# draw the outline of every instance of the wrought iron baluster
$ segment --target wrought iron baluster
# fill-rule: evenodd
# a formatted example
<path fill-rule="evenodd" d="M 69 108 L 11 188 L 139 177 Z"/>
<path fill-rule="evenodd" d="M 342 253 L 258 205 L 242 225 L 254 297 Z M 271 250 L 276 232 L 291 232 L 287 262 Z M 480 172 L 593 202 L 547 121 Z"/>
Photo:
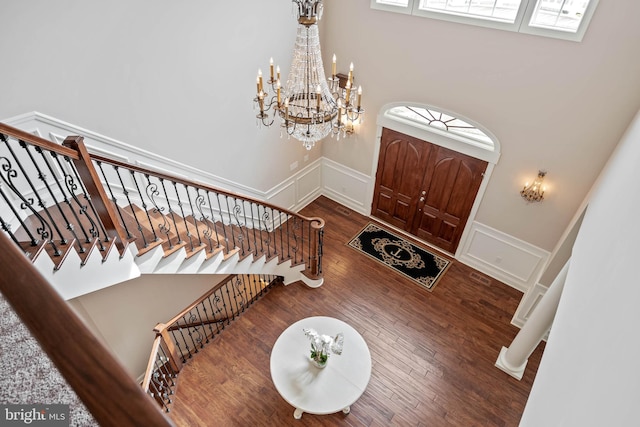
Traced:
<path fill-rule="evenodd" d="M 190 250 L 193 251 L 194 249 L 194 245 L 192 240 L 192 236 L 190 230 L 187 225 L 184 212 L 182 200 L 181 200 L 177 186 L 177 184 L 175 181 L 171 181 L 173 185 L 177 200 L 177 204 L 180 209 L 180 214 L 184 222 L 185 228 L 186 237 L 188 238 L 189 242 Z M 172 215 L 176 229 L 176 233 L 178 234 L 180 244 L 184 241 L 181 237 L 181 233 L 177 226 L 175 219 Z"/>
<path fill-rule="evenodd" d="M 206 332 L 206 327 L 205 323 L 206 315 L 204 319 L 203 318 L 198 307 L 198 305 L 197 304 L 194 308 L 195 312 L 197 313 L 193 315 L 195 321 L 197 316 L 197 320 L 199 320 L 201 326 L 204 333 L 204 343 L 202 342 L 202 338 L 200 339 L 201 347 L 202 348 L 203 347 L 205 343 L 209 343 L 209 338 Z"/>
<path fill-rule="evenodd" d="M 243 311 L 250 305 L 253 303 L 253 299 L 251 295 L 251 280 L 249 275 L 241 275 L 243 276 L 239 276 L 241 281 L 244 294 L 245 303 L 243 309 Z M 247 281 L 249 281 L 249 290 L 247 290 Z"/>
<path fill-rule="evenodd" d="M 221 224 L 224 237 L 225 245 L 225 251 L 228 255 L 229 250 L 228 243 L 229 239 L 228 239 L 226 227 L 224 223 L 224 219 L 223 208 L 220 199 L 220 193 L 215 192 L 218 204 L 218 207 L 220 215 L 220 224 Z"/>
<path fill-rule="evenodd" d="M 87 244 L 91 243 L 93 235 L 90 237 L 82 226 L 79 218 L 72 206 L 71 202 L 67 196 L 65 189 L 68 190 L 66 179 L 66 174 L 64 174 L 65 178 L 65 187 L 62 186 L 59 179 L 55 179 L 57 174 L 48 159 L 44 150 L 40 147 L 35 147 L 35 151 L 40 154 L 44 163 L 47 167 L 52 177 L 60 192 L 62 198 L 62 202 L 67 205 L 75 220 L 75 224 L 77 224 L 84 236 L 84 243 Z M 54 202 L 63 219 L 66 224 L 66 228 L 70 231 L 78 246 L 78 253 L 84 253 L 88 250 L 82 243 L 82 239 L 79 238 L 76 232 L 76 227 L 67 217 L 59 202 L 54 198 Z M 54 152 L 47 151 L 52 158 L 57 159 L 57 154 Z M 46 182 L 46 176 L 41 177 L 49 190 L 49 186 Z M 53 198 L 53 193 L 50 188 L 50 192 Z M 60 166 L 59 162 L 56 163 Z"/>
<path fill-rule="evenodd" d="M 181 351 L 182 361 L 184 363 L 186 363 L 185 352 L 186 351 L 188 354 L 189 358 L 191 358 L 192 354 L 186 338 L 183 331 L 182 327 L 180 327 L 179 320 L 174 324 L 176 325 L 172 327 L 172 335 L 174 335 L 174 340 Z M 180 340 L 176 339 L 175 334 L 173 331 L 174 329 L 179 331 L 181 340 L 184 344 L 185 348 L 185 351 L 184 351 L 182 350 L 180 345 L 179 344 Z"/>
<path fill-rule="evenodd" d="M 198 245 L 202 247 L 203 243 L 197 221 L 196 216 L 191 197 L 189 190 L 190 187 L 185 184 L 183 184 L 187 197 L 192 218 L 194 219 L 194 224 L 196 230 Z M 186 218 L 186 216 L 182 216 L 185 222 L 185 227 L 189 230 Z M 196 188 L 196 195 L 199 196 L 199 189 Z"/>
<path fill-rule="evenodd" d="M 219 334 L 224 328 L 224 322 L 227 317 L 221 314 L 224 309 L 224 303 L 218 294 L 220 293 L 218 289 L 216 292 L 209 297 L 209 304 L 211 304 L 211 310 L 213 310 L 213 316 L 216 320 L 216 330 Z M 223 307 L 220 307 L 220 302 L 223 302 Z M 220 315 L 220 317 L 217 316 Z"/>
<path fill-rule="evenodd" d="M 287 214 L 286 229 L 287 229 L 286 233 L 287 237 L 286 241 L 287 249 L 287 259 L 291 259 L 291 236 L 290 229 L 291 217 Z"/>
<path fill-rule="evenodd" d="M 241 251 L 242 255 L 245 255 L 245 243 L 247 240 L 245 234 L 246 229 L 246 225 L 240 221 L 240 215 L 243 210 L 238 203 L 237 198 L 233 197 L 233 216 L 236 222 L 236 226 L 238 229 L 238 236 L 237 234 L 238 245 Z M 234 245 L 236 242 L 234 236 Z"/>
<path fill-rule="evenodd" d="M 19 144 L 20 146 L 28 156 L 31 161 L 32 165 L 36 170 L 38 178 L 44 185 L 51 199 L 51 205 L 56 207 L 63 219 L 68 230 L 70 223 L 59 205 L 59 203 L 49 183 L 45 174 L 29 149 L 29 145 L 25 142 L 19 139 Z M 39 194 L 37 194 L 39 200 L 41 200 L 41 206 L 46 213 L 55 229 L 60 237 L 60 243 L 65 246 L 68 242 L 68 239 L 63 233 L 47 208 L 46 204 Z M 73 239 L 78 240 L 72 226 L 70 229 Z M 34 147 L 37 152 L 41 151 L 40 147 Z"/>
<path fill-rule="evenodd" d="M 271 246 L 272 232 L 269 228 L 269 222 L 273 220 L 270 216 L 267 207 L 263 207 L 263 213 L 260 218 L 262 225 L 263 223 L 264 231 L 267 236 L 261 239 L 261 244 L 266 244 L 267 250 L 267 255 L 270 259 L 271 255 Z M 273 210 L 271 208 L 271 214 L 273 214 Z M 273 223 L 271 226 L 273 230 Z M 261 229 L 262 231 L 262 226 Z"/>
<path fill-rule="evenodd" d="M 137 229 L 143 241 L 143 247 L 146 248 L 149 246 L 147 239 L 143 231 L 144 229 L 139 219 L 134 206 L 135 206 L 130 197 L 129 192 L 120 173 L 120 168 L 116 165 L 112 165 L 113 168 L 120 182 L 123 194 L 124 195 L 132 215 L 136 224 Z M 151 229 L 153 233 L 155 241 L 157 239 L 157 235 L 156 235 L 152 225 L 151 224 Z M 135 179 L 133 180 L 137 189 L 137 183 Z M 139 194 L 139 188 L 138 191 Z"/>
<path fill-rule="evenodd" d="M 92 229 L 89 230 L 94 237 L 99 237 L 101 231 L 103 238 L 99 239 L 101 251 L 105 249 L 101 241 L 108 242 L 112 239 L 108 234 L 96 210 L 94 205 L 91 201 L 91 197 L 88 192 L 84 183 L 80 177 L 74 164 L 68 156 L 63 156 L 67 166 L 73 173 L 73 178 L 70 174 L 68 180 L 73 181 L 76 185 L 80 187 L 82 196 L 86 202 L 86 204 L 82 204 L 74 191 L 69 191 L 80 208 L 81 213 L 85 215 L 92 225 Z M 59 159 L 59 155 L 55 157 L 61 170 L 66 171 Z M 90 207 L 92 215 L 89 214 L 88 209 Z M 96 231 L 96 227 L 100 227 L 100 231 Z M 69 175 L 65 171 L 65 176 Z M 68 182 L 66 187 L 69 187 Z"/>
<path fill-rule="evenodd" d="M 176 385 L 174 379 L 177 378 L 177 373 L 170 362 L 170 357 L 168 353 L 164 350 L 164 345 L 160 345 L 158 350 L 161 354 L 159 356 L 160 360 L 164 362 L 163 365 L 163 369 L 166 376 L 170 382 L 170 388 L 169 394 L 172 395 L 174 394 L 174 388 Z"/>
<path fill-rule="evenodd" d="M 183 315 L 183 320 L 185 324 L 186 330 L 187 328 L 187 333 L 191 340 L 193 345 L 194 351 L 196 354 L 199 352 L 198 343 L 202 349 L 201 339 L 201 335 L 197 327 L 192 327 L 191 325 L 195 319 L 193 313 L 187 313 L 190 315 L 188 319 Z M 195 334 L 198 336 L 194 337 L 194 335 Z"/>
<path fill-rule="evenodd" d="M 120 219 L 120 222 L 124 228 L 128 239 L 134 238 L 127 226 L 127 224 L 123 217 L 121 209 L 118 203 L 117 204 L 117 199 L 114 193 L 110 183 L 108 179 L 106 178 L 106 174 L 102 165 L 102 162 L 98 161 L 94 161 L 98 169 L 101 172 L 104 182 L 111 197 L 111 200 L 116 209 L 117 212 Z M 90 200 L 90 198 L 87 193 L 85 188 L 85 199 Z M 93 209 L 93 205 L 91 202 L 90 204 Z M 144 242 L 144 236 L 142 236 Z M 96 214 L 94 209 L 94 214 Z M 106 234 L 103 229 L 104 234 Z M 77 177 L 77 171 L 76 174 Z"/>
<path fill-rule="evenodd" d="M 81 228 L 89 244 L 92 239 L 96 239 L 97 244 L 100 251 L 106 251 L 103 242 L 108 242 L 110 239 L 92 203 L 84 185 L 78 174 L 77 170 L 69 157 L 63 156 L 67 167 L 74 172 L 75 177 L 68 173 L 66 168 L 60 160 L 60 156 L 52 152 L 52 155 L 58 166 L 59 170 L 63 172 L 65 186 L 71 197 L 78 207 L 78 213 L 84 216 L 90 224 L 89 230 L 86 230 L 82 225 Z M 73 208 L 73 204 L 70 199 L 69 206 L 80 225 L 80 220 Z M 84 198 L 87 203 L 83 205 L 76 192 L 80 187 L 80 193 Z M 88 211 L 89 206 L 94 217 Z M 103 239 L 100 238 L 100 232 L 102 232 Z M 89 234 L 87 237 L 87 231 Z"/>
<path fill-rule="evenodd" d="M 227 207 L 227 211 L 229 219 L 229 223 L 232 239 L 233 248 L 237 247 L 236 244 L 235 238 L 235 234 L 233 230 L 231 214 L 231 210 L 229 206 L 229 203 L 228 196 L 224 196 L 226 203 Z"/>
<path fill-rule="evenodd" d="M 168 407 L 164 398 L 163 398 L 161 390 L 159 390 L 157 385 L 155 381 L 152 376 L 152 380 L 149 385 L 150 389 L 153 389 L 153 391 L 150 390 L 149 395 L 153 398 L 160 404 L 161 404 L 163 409 L 167 412 L 170 412 L 170 408 Z"/>
<path fill-rule="evenodd" d="M 9 199 L 8 195 L 4 192 L 4 186 L 0 185 L 0 193 L 12 212 L 14 218 L 20 223 L 20 227 L 25 231 L 30 241 L 30 246 L 37 246 L 39 242 L 32 233 L 30 228 L 26 226 L 19 213 L 13 204 Z M 7 222 L 3 221 L 2 227 L 11 237 L 14 242 L 19 245 L 16 237 L 11 230 L 11 224 Z"/>
<path fill-rule="evenodd" d="M 231 299 L 231 295 L 229 289 L 231 287 L 229 283 L 231 282 L 226 282 L 224 286 L 224 290 L 225 290 L 227 295 L 227 299 L 231 308 L 231 320 L 235 320 L 235 309 L 233 305 L 233 301 Z"/>
<path fill-rule="evenodd" d="M 247 240 L 248 248 L 249 252 L 253 252 L 256 257 L 258 254 L 256 234 L 255 220 L 253 214 L 253 203 L 249 203 L 249 213 L 251 222 L 251 226 L 252 230 L 248 230 L 248 225 L 246 207 L 247 202 L 243 201 L 242 204 L 242 208 L 244 216 L 245 231 L 247 235 Z M 250 242 L 251 238 L 251 233 L 253 236 L 253 250 L 251 250 L 251 246 Z"/>
<path fill-rule="evenodd" d="M 322 228 L 318 230 L 318 260 L 317 262 L 318 274 L 322 275 L 322 266 L 323 248 L 323 244 L 324 228 Z"/>
<path fill-rule="evenodd" d="M 280 248 L 276 250 L 276 254 L 282 259 L 279 261 L 283 261 L 284 253 L 284 247 L 283 232 L 284 230 L 282 218 L 282 213 L 278 212 L 279 225 L 278 228 L 278 233 L 280 237 Z M 277 242 L 277 237 L 276 240 Z"/>
<path fill-rule="evenodd" d="M 0 157 L 0 168 L 4 173 L 0 175 L 3 182 L 21 202 L 20 209 L 25 210 L 29 210 L 34 217 L 39 221 L 40 225 L 35 230 L 42 240 L 46 241 L 52 248 L 55 256 L 59 256 L 62 254 L 54 240 L 53 230 L 49 222 L 33 207 L 36 201 L 32 198 L 27 199 L 18 188 L 14 181 L 18 176 L 18 171 L 12 165 L 11 159 L 7 157 Z M 25 180 L 39 201 L 39 205 L 43 204 L 32 182 L 19 161 L 9 143 L 8 138 L 4 135 L 0 133 L 0 138 L 5 144 L 19 168 L 22 172 Z M 16 214 L 17 219 L 21 216 Z M 32 246 L 34 241 L 32 238 Z"/>
<path fill-rule="evenodd" d="M 247 302 L 245 297 L 241 288 L 242 282 L 242 276 L 236 276 L 231 282 L 234 300 L 236 307 L 236 312 L 239 314 L 245 310 Z M 238 297 L 240 301 L 238 303 Z"/>
<path fill-rule="evenodd" d="M 0 215 L 0 225 L 3 231 L 4 230 L 8 234 L 11 239 L 16 245 L 20 246 L 20 244 L 14 234 L 11 230 L 11 224 L 7 223 Z"/>
<path fill-rule="evenodd" d="M 160 206 L 156 200 L 156 197 L 160 195 L 158 188 L 158 184 L 151 182 L 150 175 L 148 174 L 143 174 L 144 178 L 146 178 L 146 182 L 144 194 L 146 194 L 153 207 L 153 211 L 161 215 L 162 219 L 162 224 L 158 224 L 158 231 L 165 235 L 166 241 L 168 241 L 170 249 L 173 247 L 170 237 L 170 226 L 167 221 L 165 215 L 163 214 L 164 208 Z M 137 190 L 140 195 L 141 199 L 142 208 L 146 214 L 147 220 L 150 226 L 156 241 L 161 239 L 156 234 L 152 218 L 147 204 L 140 189 L 137 181 L 135 178 L 134 171 L 130 171 Z M 162 178 L 158 179 L 162 182 Z"/>
<path fill-rule="evenodd" d="M 211 216 L 212 230 L 215 234 L 218 248 L 219 247 L 221 247 L 220 239 L 216 226 L 216 220 L 213 208 L 213 205 L 211 201 L 210 192 L 206 190 L 207 199 Z M 220 206 L 219 209 L 220 211 Z"/>
<path fill-rule="evenodd" d="M 167 213 L 173 225 L 176 235 L 176 240 L 177 238 L 176 244 L 180 244 L 183 243 L 177 228 L 177 224 L 175 219 L 175 215 L 166 189 L 165 182 L 164 178 L 159 178 L 166 202 L 168 209 Z M 168 233 L 166 237 L 170 240 Z M 171 249 L 174 245 L 170 244 Z M 167 230 L 167 234 L 168 232 L 170 230 Z"/>
<path fill-rule="evenodd" d="M 201 300 L 200 304 L 204 313 L 204 318 L 206 321 L 206 323 L 209 328 L 209 334 L 207 334 L 207 344 L 209 341 L 209 335 L 212 339 L 214 335 L 214 333 L 213 329 L 211 325 L 215 320 L 215 318 L 211 318 L 210 319 L 208 311 L 206 303 L 205 305 L 205 300 Z"/>
<path fill-rule="evenodd" d="M 248 275 L 247 279 L 249 283 L 249 301 L 253 301 L 257 298 L 258 294 L 258 288 L 257 281 L 259 276 L 254 274 L 255 275 Z"/>
<path fill-rule="evenodd" d="M 210 222 L 205 213 L 202 207 L 206 208 L 206 201 L 204 195 L 200 193 L 200 189 L 196 187 L 196 197 L 195 201 L 196 207 L 200 216 L 198 219 L 193 211 L 193 218 L 196 223 L 196 227 L 198 231 L 198 236 L 202 244 L 202 239 L 200 239 L 200 227 L 197 226 L 198 220 L 203 224 L 205 228 L 202 232 L 203 238 L 208 242 L 207 246 L 208 246 L 207 252 L 213 252 L 213 231 L 212 224 L 214 224 L 213 216 Z M 211 212 L 211 208 L 209 205 L 209 209 Z"/>
<path fill-rule="evenodd" d="M 259 222 L 259 205 L 253 203 L 253 202 L 249 204 L 250 210 L 250 214 L 252 225 L 252 231 L 254 243 L 254 253 L 257 257 L 259 251 L 258 246 L 258 242 L 262 243 L 261 242 L 261 236 L 256 236 L 256 229 L 258 234 L 260 234 L 261 228 Z M 256 227 L 255 218 L 256 218 L 253 213 L 253 208 L 254 204 L 255 204 L 258 212 L 258 227 Z M 264 254 L 264 249 L 260 251 Z"/>

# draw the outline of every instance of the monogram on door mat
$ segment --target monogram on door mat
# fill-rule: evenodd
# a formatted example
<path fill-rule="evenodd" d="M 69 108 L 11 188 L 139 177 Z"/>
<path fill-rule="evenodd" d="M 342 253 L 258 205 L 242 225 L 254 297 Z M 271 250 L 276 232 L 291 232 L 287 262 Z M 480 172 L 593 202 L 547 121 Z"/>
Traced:
<path fill-rule="evenodd" d="M 450 264 L 449 260 L 436 255 L 373 223 L 368 223 L 347 245 L 361 252 L 394 270 L 430 291 L 433 289 Z"/>

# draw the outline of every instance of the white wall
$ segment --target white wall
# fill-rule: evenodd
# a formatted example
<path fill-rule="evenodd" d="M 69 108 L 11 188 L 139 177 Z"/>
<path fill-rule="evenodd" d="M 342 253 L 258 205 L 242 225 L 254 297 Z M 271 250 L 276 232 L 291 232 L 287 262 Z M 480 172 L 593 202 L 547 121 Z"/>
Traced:
<path fill-rule="evenodd" d="M 640 378 L 637 367 L 640 356 L 640 342 L 638 338 L 640 288 L 638 284 L 638 243 L 640 239 L 640 225 L 637 220 L 640 209 L 640 193 L 637 188 L 640 177 L 640 113 L 638 113 L 607 167 L 591 199 L 574 247 L 567 279 L 547 345 L 521 423 L 522 427 L 557 426 L 575 427 L 627 426 L 638 425 L 637 405 L 640 400 Z"/>
<path fill-rule="evenodd" d="M 304 155 L 309 154 L 311 162 L 321 155 L 319 149 L 308 152 L 295 140 L 280 139 L 278 128 L 258 130 L 253 107 L 256 74 L 260 66 L 267 73 L 270 55 L 278 62 L 286 75 L 290 64 L 296 26 L 289 1 L 212 1 L 196 0 L 185 2 L 158 0 L 151 2 L 120 0 L 106 2 L 94 0 L 3 0 L 0 5 L 3 24 L 0 28 L 0 50 L 5 60 L 0 72 L 0 117 L 5 118 L 32 111 L 37 111 L 225 178 L 264 191 L 289 176 L 291 164 L 298 160 L 299 168 L 305 167 Z"/>
<path fill-rule="evenodd" d="M 215 275 L 155 275 L 144 275 L 136 279 L 121 283 L 68 301 L 94 334 L 102 340 L 105 345 L 123 365 L 133 378 L 137 378 L 145 372 L 155 334 L 153 332 L 154 327 L 159 323 L 168 321 L 220 281 L 223 276 Z"/>
<path fill-rule="evenodd" d="M 348 70 L 349 60 L 354 62 L 356 83 L 363 86 L 363 102 L 368 114 L 356 141 L 323 142 L 324 155 L 338 163 L 367 174 L 374 173 L 375 119 L 384 103 L 405 101 L 421 102 L 459 113 L 482 124 L 495 134 L 501 143 L 502 155 L 493 173 L 475 221 L 549 251 L 553 249 L 633 116 L 640 106 L 640 57 L 638 53 L 640 2 L 629 0 L 600 2 L 583 41 L 578 43 L 422 18 L 369 9 L 369 1 L 325 0 L 324 26 L 321 30 L 325 63 L 335 51 L 339 70 Z M 548 169 L 546 201 L 528 206 L 517 194 L 525 181 L 533 179 L 539 169 Z"/>
<path fill-rule="evenodd" d="M 368 1 L 325 0 L 325 15 L 320 24 L 325 62 L 336 52 L 339 71 L 346 71 L 350 60 L 355 63 L 356 84 L 363 84 L 366 118 L 353 139 L 325 141 L 309 152 L 294 140 L 280 139 L 278 129 L 256 129 L 252 101 L 257 67 L 266 72 L 270 55 L 287 75 L 296 27 L 289 0 L 179 3 L 163 0 L 153 2 L 57 0 L 8 0 L 0 2 L 0 16 L 7 17 L 0 28 L 0 50 L 7 59 L 0 71 L 0 117 L 11 117 L 33 110 L 113 138 L 264 193 L 274 194 L 274 202 L 283 201 L 287 207 L 301 198 L 293 185 L 281 186 L 292 175 L 316 164 L 322 156 L 328 159 L 321 178 L 331 185 L 333 197 L 364 213 L 370 208 L 370 181 L 375 171 L 376 117 L 384 103 L 403 101 L 423 102 L 457 112 L 486 126 L 499 138 L 503 154 L 490 179 L 474 223 L 545 252 L 552 251 L 640 103 L 640 67 L 637 45 L 640 30 L 634 19 L 640 14 L 640 1 L 601 2 L 582 43 L 564 41 L 371 10 Z M 542 204 L 527 204 L 517 195 L 524 181 L 535 176 L 539 168 L 547 168 L 548 195 Z M 530 274 L 525 281 L 535 280 L 536 274 Z"/>

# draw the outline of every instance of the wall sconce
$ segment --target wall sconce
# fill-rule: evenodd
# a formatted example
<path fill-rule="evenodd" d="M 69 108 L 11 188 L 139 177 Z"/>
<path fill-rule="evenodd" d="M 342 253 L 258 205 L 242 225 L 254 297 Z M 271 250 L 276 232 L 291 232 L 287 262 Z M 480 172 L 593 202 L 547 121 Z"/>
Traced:
<path fill-rule="evenodd" d="M 522 190 L 520 191 L 520 195 L 528 202 L 539 202 L 543 200 L 545 189 L 542 184 L 547 171 L 539 171 L 537 178 L 530 184 L 526 183 Z"/>

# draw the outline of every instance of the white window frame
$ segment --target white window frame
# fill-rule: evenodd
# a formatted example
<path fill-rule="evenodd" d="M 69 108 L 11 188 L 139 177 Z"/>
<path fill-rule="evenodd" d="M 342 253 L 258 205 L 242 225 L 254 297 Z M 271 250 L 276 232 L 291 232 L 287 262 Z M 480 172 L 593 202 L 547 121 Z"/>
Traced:
<path fill-rule="evenodd" d="M 599 0 L 590 0 L 584 15 L 576 32 L 559 29 L 543 28 L 530 25 L 530 21 L 536 6 L 538 0 L 521 0 L 520 6 L 515 19 L 514 23 L 503 22 L 489 18 L 467 16 L 444 12 L 419 10 L 420 0 L 408 0 L 408 7 L 377 3 L 377 0 L 370 0 L 370 4 L 372 9 L 382 10 L 391 12 L 407 14 L 441 20 L 509 31 L 554 38 L 579 42 L 581 41 L 588 27 Z"/>

